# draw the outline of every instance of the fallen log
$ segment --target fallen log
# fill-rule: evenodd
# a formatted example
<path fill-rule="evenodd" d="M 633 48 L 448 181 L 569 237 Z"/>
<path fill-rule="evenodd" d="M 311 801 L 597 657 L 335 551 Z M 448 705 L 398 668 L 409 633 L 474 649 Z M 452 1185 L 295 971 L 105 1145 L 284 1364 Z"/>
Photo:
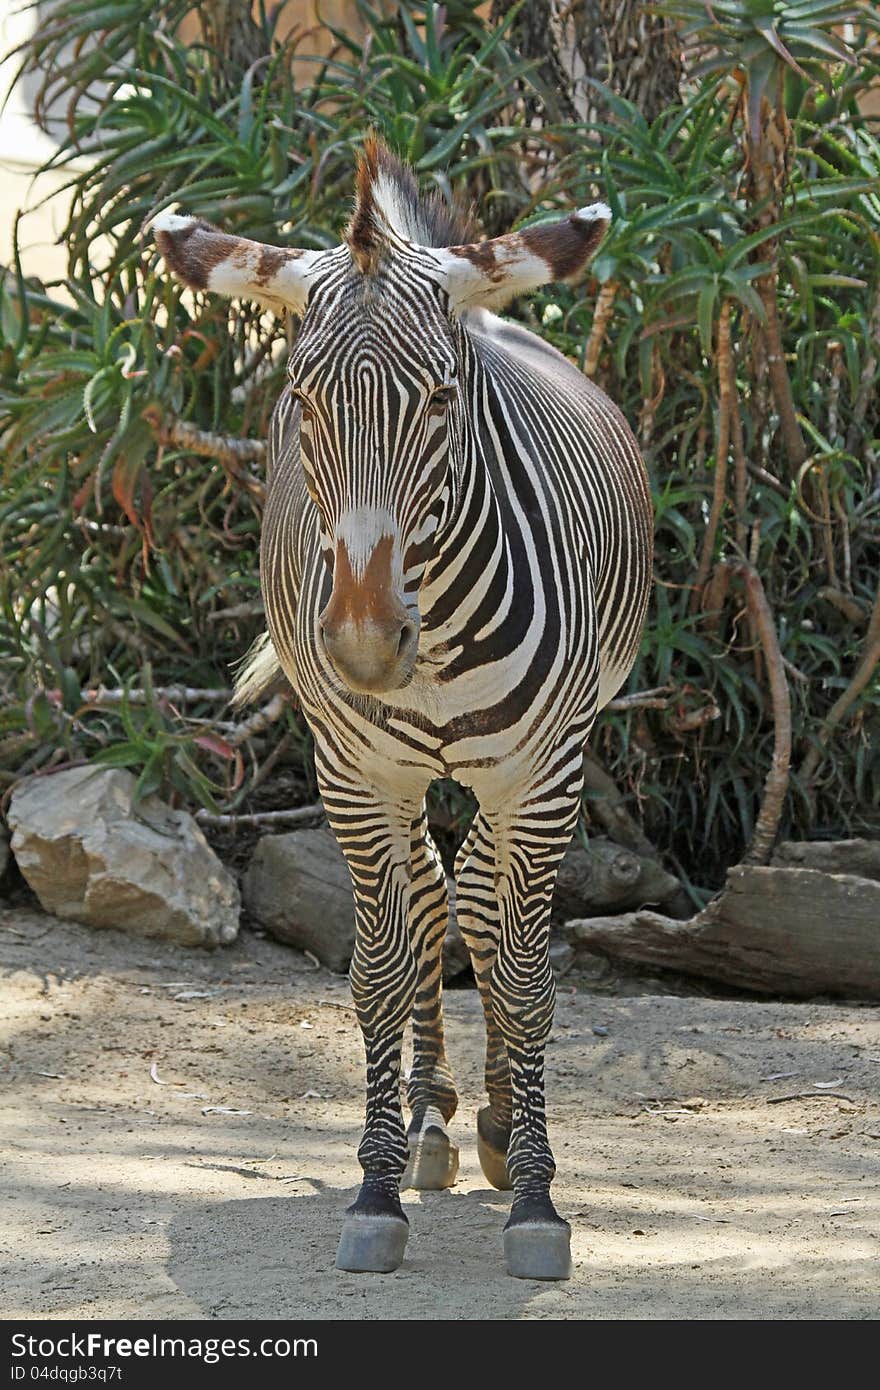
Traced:
<path fill-rule="evenodd" d="M 843 874 L 880 881 L 880 840 L 853 839 L 842 841 L 788 841 L 780 843 L 773 854 L 772 866 L 809 868 L 832 874 Z"/>
<path fill-rule="evenodd" d="M 664 870 L 655 857 L 639 854 L 604 837 L 591 837 L 586 845 L 576 841 L 567 850 L 559 869 L 553 899 L 553 919 L 560 920 L 596 913 L 620 912 L 649 905 L 661 908 L 675 917 L 687 917 L 693 908 L 678 879 Z"/>
<path fill-rule="evenodd" d="M 568 922 L 562 933 L 578 950 L 715 981 L 758 993 L 808 997 L 818 994 L 880 1000 L 880 881 L 850 874 L 828 874 L 815 869 L 740 865 L 730 870 L 724 891 L 703 912 L 683 923 L 647 910 Z"/>

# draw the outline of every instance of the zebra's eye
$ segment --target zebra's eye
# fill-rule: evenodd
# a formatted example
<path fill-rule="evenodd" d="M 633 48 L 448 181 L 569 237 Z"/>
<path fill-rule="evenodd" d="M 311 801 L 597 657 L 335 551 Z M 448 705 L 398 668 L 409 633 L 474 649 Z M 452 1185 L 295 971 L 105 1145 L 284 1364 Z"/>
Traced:
<path fill-rule="evenodd" d="M 453 384 L 447 384 L 436 388 L 432 391 L 430 405 L 441 407 L 450 404 L 454 397 L 457 387 Z"/>
<path fill-rule="evenodd" d="M 303 392 L 295 386 L 291 386 L 291 393 L 300 405 L 303 419 L 306 420 L 311 418 L 313 414 L 312 408 L 309 401 Z"/>

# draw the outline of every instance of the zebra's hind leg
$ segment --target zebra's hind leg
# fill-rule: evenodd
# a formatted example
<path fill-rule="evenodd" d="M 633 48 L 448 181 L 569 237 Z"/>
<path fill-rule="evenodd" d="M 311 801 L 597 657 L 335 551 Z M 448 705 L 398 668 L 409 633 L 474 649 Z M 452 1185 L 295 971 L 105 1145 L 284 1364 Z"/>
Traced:
<path fill-rule="evenodd" d="M 350 973 L 352 996 L 366 1051 L 366 1120 L 358 1155 L 364 1177 L 357 1199 L 347 1210 L 336 1257 L 336 1267 L 353 1272 L 392 1272 L 402 1262 L 410 1224 L 400 1204 L 399 1185 L 409 1154 L 401 1107 L 400 1072 L 403 1035 L 415 999 L 417 975 L 407 928 L 410 881 L 410 829 L 414 808 L 408 815 L 379 800 L 375 792 L 326 769 L 316 757 L 325 809 L 347 861 L 354 885 L 356 938 Z"/>
<path fill-rule="evenodd" d="M 459 1168 L 459 1151 L 446 1129 L 457 1107 L 458 1096 L 446 1056 L 442 1012 L 442 950 L 448 924 L 448 898 L 445 873 L 436 848 L 428 832 L 425 810 L 412 825 L 411 857 L 412 871 L 409 911 L 410 942 L 417 969 L 417 981 L 413 1020 L 413 1064 L 407 1083 L 407 1095 L 412 1117 L 408 1132 L 409 1158 L 400 1187 L 439 1191 L 453 1185 Z"/>
<path fill-rule="evenodd" d="M 484 1011 L 486 1034 L 485 1080 L 489 1103 L 477 1113 L 477 1135 L 478 1156 L 485 1178 L 498 1190 L 511 1190 L 512 1184 L 507 1168 L 507 1150 L 511 1132 L 512 1102 L 509 1067 L 505 1043 L 494 1016 L 491 981 L 500 931 L 500 920 L 495 883 L 495 854 L 490 830 L 478 811 L 459 854 L 456 866 L 456 909 L 458 923 L 469 951 Z"/>
<path fill-rule="evenodd" d="M 547 1134 L 544 1093 L 544 1054 L 552 1023 L 556 990 L 549 962 L 549 916 L 556 874 L 576 821 L 582 780 L 580 747 L 569 758 L 565 749 L 549 777 L 531 788 L 515 807 L 505 808 L 494 821 L 497 883 L 502 930 L 491 978 L 493 1011 L 505 1044 L 509 1063 L 513 1110 L 507 1164 L 514 1190 L 514 1201 L 504 1231 L 504 1248 L 510 1275 L 534 1279 L 566 1279 L 571 1275 L 570 1227 L 557 1213 L 549 1193 L 556 1167 Z"/>

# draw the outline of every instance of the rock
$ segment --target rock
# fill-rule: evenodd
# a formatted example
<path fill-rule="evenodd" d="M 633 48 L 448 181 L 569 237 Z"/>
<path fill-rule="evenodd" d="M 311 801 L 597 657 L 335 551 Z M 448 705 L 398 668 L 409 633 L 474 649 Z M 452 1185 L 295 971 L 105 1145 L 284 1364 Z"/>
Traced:
<path fill-rule="evenodd" d="M 762 993 L 809 997 L 817 994 L 880 1000 L 880 882 L 874 879 L 808 869 L 738 865 L 729 871 L 725 889 L 705 910 L 685 923 L 648 911 L 583 919 L 566 924 L 567 939 L 582 949 L 616 959 L 675 971 Z"/>
<path fill-rule="evenodd" d="M 554 975 L 558 979 L 565 975 L 575 961 L 576 953 L 572 946 L 567 941 L 551 938 L 549 949 L 549 957 L 551 969 Z"/>
<path fill-rule="evenodd" d="M 656 860 L 623 847 L 605 838 L 590 839 L 588 848 L 576 841 L 569 847 L 559 870 L 553 904 L 554 916 L 569 918 L 669 903 L 681 893 L 681 886 L 676 878 L 666 872 Z"/>
<path fill-rule="evenodd" d="M 281 834 L 266 834 L 260 839 L 243 882 L 243 899 L 248 912 L 275 938 L 300 950 L 308 950 L 332 972 L 346 973 L 354 950 L 355 925 L 351 877 L 333 832 L 327 826 Z"/>
<path fill-rule="evenodd" d="M 470 966 L 470 955 L 458 925 L 455 907 L 455 884 L 451 878 L 446 878 L 450 904 L 449 922 L 443 946 L 443 981 L 448 982 L 464 973 Z"/>
<path fill-rule="evenodd" d="M 354 949 L 355 930 L 352 885 L 348 868 L 333 832 L 327 826 L 317 829 L 265 835 L 260 840 L 243 882 L 244 903 L 252 917 L 278 940 L 302 950 L 308 950 L 329 969 L 337 973 L 347 972 Z M 469 966 L 469 957 L 452 909 L 444 947 L 443 980 L 453 979 Z M 454 904 L 454 885 L 449 880 L 450 901 Z"/>
<path fill-rule="evenodd" d="M 853 839 L 844 841 L 781 842 L 773 855 L 772 863 L 773 867 L 800 867 L 835 874 L 847 874 L 880 881 L 880 840 Z"/>
<path fill-rule="evenodd" d="M 26 781 L 13 794 L 8 813 L 14 856 L 23 875 L 47 912 L 99 928 L 112 927 L 141 936 L 173 941 L 183 945 L 213 946 L 232 942 L 237 935 L 240 903 L 236 882 L 212 852 L 195 820 L 186 812 L 173 810 L 152 794 L 134 806 L 135 779 L 127 770 L 81 767 Z"/>
<path fill-rule="evenodd" d="M 0 880 L 2 880 L 9 863 L 10 855 L 8 836 L 2 826 L 0 826 Z"/>

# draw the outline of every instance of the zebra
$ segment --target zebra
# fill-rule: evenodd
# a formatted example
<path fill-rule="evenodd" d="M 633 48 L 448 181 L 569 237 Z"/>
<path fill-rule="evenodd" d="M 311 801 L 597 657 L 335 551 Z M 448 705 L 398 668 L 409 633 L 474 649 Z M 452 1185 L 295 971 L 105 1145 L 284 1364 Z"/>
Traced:
<path fill-rule="evenodd" d="M 408 1232 L 400 1188 L 443 1189 L 455 1182 L 460 1154 L 448 1128 L 459 1099 L 444 1047 L 440 959 L 448 918 L 446 875 L 426 820 L 425 794 L 432 781 L 449 777 L 473 791 L 479 808 L 455 863 L 456 909 L 486 1016 L 485 1104 L 477 1115 L 477 1150 L 486 1179 L 514 1192 L 502 1243 L 510 1275 L 545 1280 L 571 1277 L 570 1230 L 549 1195 L 556 1169 L 545 1126 L 544 1059 L 556 998 L 548 951 L 551 892 L 581 806 L 583 749 L 597 714 L 630 672 L 639 646 L 651 584 L 652 516 L 646 473 L 635 439 L 617 406 L 542 338 L 494 313 L 515 297 L 578 275 L 600 244 L 612 214 L 601 203 L 482 242 L 437 195 L 420 195 L 415 175 L 372 135 L 359 157 L 354 211 L 339 246 L 325 251 L 281 248 L 230 235 L 199 219 L 164 210 L 152 218 L 158 249 L 175 275 L 191 288 L 245 298 L 302 320 L 269 430 L 267 490 L 259 553 L 267 629 L 241 671 L 236 698 L 254 700 L 281 671 L 289 679 L 314 734 L 316 769 L 326 815 L 346 858 L 353 884 L 357 933 L 349 979 L 366 1055 L 366 1118 L 358 1153 L 363 1183 L 342 1224 L 335 1264 L 342 1270 L 390 1272 L 403 1260 Z M 401 1104 L 401 1042 L 411 1017 L 414 1059 L 405 1085 L 412 1122 L 406 1127 Z"/>

